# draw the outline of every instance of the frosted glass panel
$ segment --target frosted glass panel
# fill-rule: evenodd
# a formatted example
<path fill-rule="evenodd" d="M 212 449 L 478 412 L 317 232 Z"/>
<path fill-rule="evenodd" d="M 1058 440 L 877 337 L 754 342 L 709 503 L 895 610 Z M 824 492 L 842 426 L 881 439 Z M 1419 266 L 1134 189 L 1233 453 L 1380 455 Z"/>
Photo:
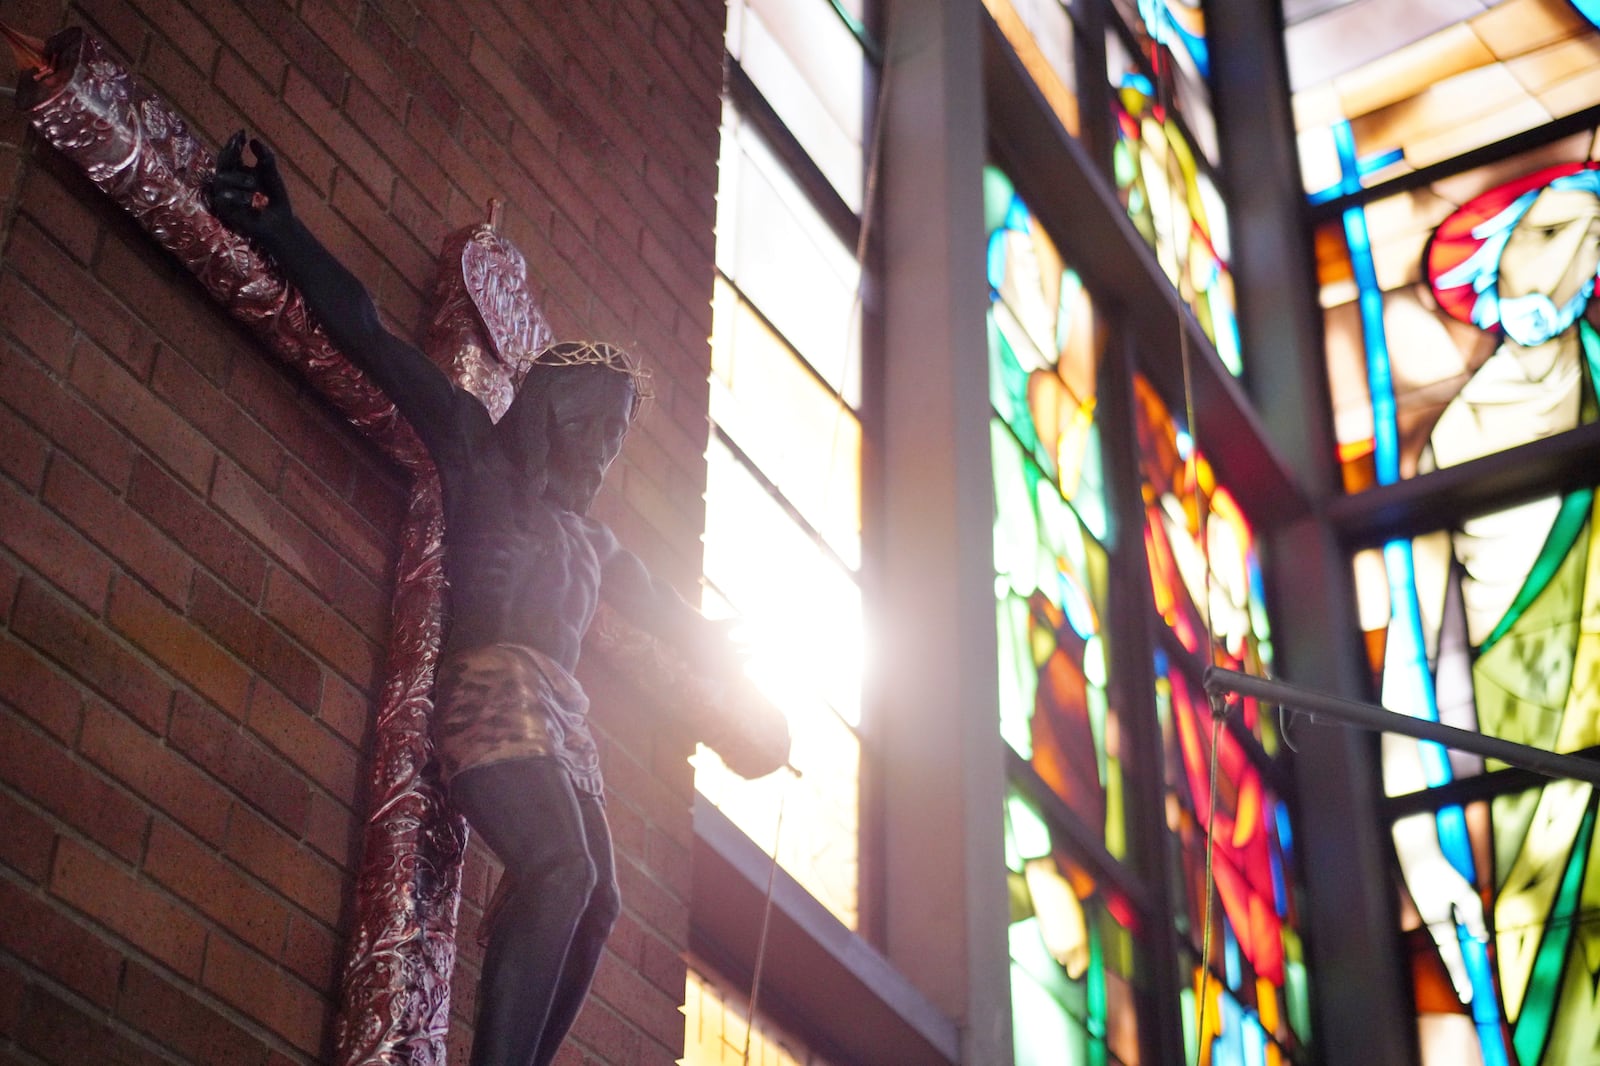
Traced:
<path fill-rule="evenodd" d="M 860 273 L 853 251 L 840 241 L 760 136 L 731 107 L 725 108 L 719 180 L 716 265 L 767 318 L 783 336 L 852 407 L 860 402 L 859 308 L 856 299 Z"/>
<path fill-rule="evenodd" d="M 863 191 L 862 141 L 866 63 L 861 45 L 826 0 L 732 0 L 728 13 L 727 48 L 757 88 L 853 211 L 860 211 Z"/>

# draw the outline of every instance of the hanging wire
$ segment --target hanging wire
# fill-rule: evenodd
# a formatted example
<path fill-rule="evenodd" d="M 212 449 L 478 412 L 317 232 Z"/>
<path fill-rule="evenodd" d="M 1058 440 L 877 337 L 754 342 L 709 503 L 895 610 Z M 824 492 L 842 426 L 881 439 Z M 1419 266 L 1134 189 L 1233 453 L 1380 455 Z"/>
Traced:
<path fill-rule="evenodd" d="M 1196 502 L 1196 529 L 1202 569 L 1201 605 L 1205 623 L 1205 658 L 1208 666 L 1215 662 L 1215 629 L 1211 600 L 1211 562 L 1209 554 L 1209 521 L 1207 493 L 1201 479 L 1200 439 L 1193 393 L 1193 376 L 1188 323 L 1183 312 L 1193 291 L 1189 262 L 1191 233 L 1179 234 L 1179 218 L 1190 218 L 1186 179 L 1178 162 L 1173 143 L 1173 87 L 1175 59 L 1165 60 L 1172 48 L 1158 37 L 1155 56 L 1157 124 L 1162 141 L 1164 176 L 1167 184 L 1168 232 L 1176 275 L 1174 282 L 1178 297 L 1177 321 L 1185 419 L 1189 440 L 1189 453 L 1185 458 L 1185 475 Z M 1218 757 L 1226 705 L 1220 698 L 1208 699 L 1212 722 L 1205 835 L 1205 894 L 1195 1041 L 1197 1066 L 1208 1058 L 1203 1045 L 1208 1008 L 1215 880 L 1215 821 L 1217 798 Z"/>
<path fill-rule="evenodd" d="M 787 771 L 779 790 L 779 800 L 766 888 L 748 1003 L 748 1015 L 742 1062 L 743 1066 L 749 1066 L 753 1037 L 758 1018 L 759 998 L 779 863 L 778 858 L 786 803 L 790 784 L 801 776 L 791 764 L 782 768 Z"/>

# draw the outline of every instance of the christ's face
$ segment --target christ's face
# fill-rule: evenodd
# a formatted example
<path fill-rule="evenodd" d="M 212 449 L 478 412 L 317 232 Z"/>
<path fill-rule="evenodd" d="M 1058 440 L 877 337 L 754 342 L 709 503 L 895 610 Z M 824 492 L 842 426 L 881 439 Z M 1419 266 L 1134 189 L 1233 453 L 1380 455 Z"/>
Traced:
<path fill-rule="evenodd" d="M 1565 331 L 1583 312 L 1593 288 L 1592 283 L 1600 263 L 1600 201 L 1591 191 L 1551 189 L 1543 190 L 1514 229 L 1501 256 L 1497 286 L 1503 325 L 1509 338 L 1523 345 L 1535 345 Z"/>
<path fill-rule="evenodd" d="M 631 422 L 634 405 L 634 388 L 628 376 L 603 368 L 594 368 L 598 371 L 556 386 L 551 393 L 549 436 L 550 447 L 547 492 L 564 507 L 582 515 L 588 512 L 599 490 L 604 474 L 619 453 Z"/>

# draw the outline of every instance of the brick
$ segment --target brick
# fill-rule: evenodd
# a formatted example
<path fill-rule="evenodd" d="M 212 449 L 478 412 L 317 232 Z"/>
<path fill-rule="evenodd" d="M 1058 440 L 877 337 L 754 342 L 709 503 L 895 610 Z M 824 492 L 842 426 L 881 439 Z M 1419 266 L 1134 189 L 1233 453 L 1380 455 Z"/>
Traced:
<path fill-rule="evenodd" d="M 117 1015 L 130 1026 L 182 1056 L 186 1062 L 207 1066 L 263 1066 L 270 1052 L 259 1038 L 230 1021 L 190 989 L 181 988 L 137 961 L 129 960 L 117 1006 Z"/>
<path fill-rule="evenodd" d="M 61 458 L 52 463 L 44 492 L 44 500 L 74 527 L 175 607 L 187 599 L 194 566 L 187 556 L 132 509 L 71 460 Z"/>
<path fill-rule="evenodd" d="M 54 895 L 72 905 L 186 978 L 199 975 L 206 935 L 202 927 L 192 916 L 150 885 L 69 838 L 59 842 L 50 887 Z"/>
<path fill-rule="evenodd" d="M 31 220 L 19 217 L 11 226 L 11 238 L 3 256 L 35 290 L 102 348 L 139 373 L 148 360 L 148 350 L 131 315 L 39 230 Z"/>
<path fill-rule="evenodd" d="M 392 530 L 381 533 L 367 522 L 364 516 L 344 498 L 344 494 L 333 491 L 298 464 L 290 464 L 285 471 L 279 497 L 283 504 L 320 535 L 340 558 L 356 566 L 371 580 L 384 580 L 391 569 L 391 546 Z"/>
<path fill-rule="evenodd" d="M 13 479 L 30 495 L 38 492 L 42 485 L 49 446 L 44 437 L 29 426 L 8 407 L 0 404 L 0 470 Z"/>
<path fill-rule="evenodd" d="M 154 597 L 132 582 L 119 578 L 114 584 L 107 618 L 112 628 L 144 651 L 171 673 L 231 714 L 242 716 L 250 685 L 250 673 L 196 625 L 161 605 Z"/>
<path fill-rule="evenodd" d="M 304 203 L 312 198 L 312 188 L 325 196 L 331 184 L 334 159 L 303 124 L 293 117 L 276 97 L 277 85 L 267 88 L 258 79 L 257 75 L 229 50 L 220 52 L 213 78 L 215 87 L 250 120 L 254 133 L 277 152 L 291 199 L 299 211 Z"/>
<path fill-rule="evenodd" d="M 139 10 L 142 16 L 150 21 L 155 31 L 155 37 L 169 42 L 199 69 L 210 71 L 218 48 L 217 37 L 202 21 L 176 0 L 139 0 Z"/>
<path fill-rule="evenodd" d="M 314 918 L 331 927 L 338 923 L 343 892 L 343 878 L 338 868 L 248 809 L 235 805 L 231 814 L 224 852 L 233 861 L 306 911 Z"/>
<path fill-rule="evenodd" d="M 189 610 L 190 618 L 216 641 L 230 650 L 260 675 L 270 681 L 308 712 L 315 712 L 320 700 L 322 673 L 316 662 L 277 628 L 219 583 L 202 573 L 197 577 Z"/>
<path fill-rule="evenodd" d="M 306 27 L 318 36 L 348 69 L 354 78 L 346 84 L 345 101 L 347 107 L 358 94 L 374 100 L 398 116 L 404 116 L 409 95 L 399 77 L 378 58 L 345 15 L 321 0 L 311 0 L 300 5 L 299 14 Z M 362 122 L 352 114 L 353 121 Z"/>
<path fill-rule="evenodd" d="M 364 822 L 354 814 L 350 807 L 319 791 L 312 791 L 310 798 L 310 807 L 305 834 L 307 843 L 345 870 L 353 872 L 358 864 Z"/>
<path fill-rule="evenodd" d="M 121 0 L 92 0 L 81 7 L 85 14 L 101 32 L 104 40 L 111 44 L 113 53 L 121 52 L 120 58 L 134 67 L 143 53 L 147 35 L 146 24 L 129 5 Z"/>
<path fill-rule="evenodd" d="M 286 78 L 283 95 L 286 104 L 335 151 L 341 170 L 355 176 L 381 205 L 388 205 L 395 177 L 394 170 L 367 139 L 307 78 L 291 68 Z"/>
<path fill-rule="evenodd" d="M 239 333 L 222 311 L 207 296 L 194 277 L 141 232 L 117 233 L 106 241 L 96 264 L 96 275 L 131 308 L 135 308 L 152 333 L 199 365 L 217 367 L 228 363 L 239 346 Z"/>
<path fill-rule="evenodd" d="M 245 5 L 228 0 L 200 5 L 198 13 L 213 29 L 224 46 L 242 60 L 264 84 L 275 86 L 280 84 L 287 60 L 283 53 L 245 13 Z"/>
<path fill-rule="evenodd" d="M 377 708 L 373 697 L 337 677 L 329 675 L 324 678 L 321 702 L 318 711 L 318 718 L 359 750 L 365 750 L 373 717 Z"/>
<path fill-rule="evenodd" d="M 362 181 L 350 180 L 349 171 L 342 170 L 335 180 L 331 203 L 335 210 L 376 249 L 385 264 L 397 271 L 411 288 L 420 292 L 431 282 L 436 260 L 434 255 L 386 213 L 388 192 L 386 187 L 381 200 L 376 199 Z M 403 321 L 408 323 L 416 320 L 408 315 Z"/>
<path fill-rule="evenodd" d="M 134 462 L 127 498 L 130 503 L 192 556 L 249 601 L 254 602 L 259 597 L 264 586 L 267 564 L 262 552 L 182 485 L 147 457 L 139 456 Z"/>
<path fill-rule="evenodd" d="M 314 988 L 329 993 L 336 990 L 341 957 L 342 940 L 332 930 L 296 915 L 291 920 L 281 955 L 282 964 Z"/>
<path fill-rule="evenodd" d="M 0 861 L 31 881 L 41 885 L 48 877 L 55 834 L 48 822 L 6 793 L 0 791 L 0 824 L 5 825 L 5 832 L 0 833 Z"/>
<path fill-rule="evenodd" d="M 343 99 L 345 68 L 339 57 L 313 33 L 289 7 L 281 4 L 257 4 L 250 7 L 253 16 L 265 32 L 282 47 L 296 69 L 329 101 L 336 104 Z"/>
<path fill-rule="evenodd" d="M 290 513 L 268 492 L 231 462 L 222 461 L 211 489 L 212 503 L 236 523 L 256 543 L 270 555 L 318 590 L 331 594 L 336 582 L 338 563 L 337 555 L 299 519 Z"/>
<path fill-rule="evenodd" d="M 295 835 L 307 830 L 313 790 L 293 767 L 243 732 L 239 725 L 209 705 L 180 693 L 176 699 L 168 736 L 170 744 L 259 811 Z M 226 817 L 226 798 L 221 796 L 217 818 Z M 207 840 L 221 839 L 202 833 Z"/>
<path fill-rule="evenodd" d="M 681 1052 L 683 1042 L 682 987 L 670 995 L 658 989 L 633 971 L 618 963 L 614 957 L 603 957 L 593 985 L 593 994 L 631 1021 L 645 1036 L 668 1048 L 676 1047 Z"/>
<path fill-rule="evenodd" d="M 354 804 L 361 775 L 357 751 L 340 737 L 267 686 L 257 686 L 251 701 L 248 720 L 251 730 L 346 805 Z"/>
<path fill-rule="evenodd" d="M 0 396 L 24 421 L 33 426 L 60 449 L 69 453 L 109 484 L 118 486 L 125 485 L 136 450 L 123 434 L 69 392 L 63 383 L 43 372 L 40 366 L 18 348 L 8 344 L 0 347 Z"/>
<path fill-rule="evenodd" d="M 356 686 L 363 689 L 373 689 L 377 677 L 378 663 L 377 648 L 290 574 L 282 570 L 269 572 L 264 606 L 267 615 Z"/>
<path fill-rule="evenodd" d="M 225 1002 L 247 1013 L 254 1019 L 305 1053 L 315 1055 L 321 1052 L 324 1014 L 331 1008 L 325 999 L 266 959 L 221 937 L 212 937 L 207 948 L 203 984 Z"/>
<path fill-rule="evenodd" d="M 104 605 L 112 568 L 110 562 L 83 539 L 72 527 L 39 505 L 37 500 L 23 495 L 6 482 L 0 480 L 0 512 L 9 516 L 0 530 L 0 541 L 53 585 L 92 611 L 98 612 Z"/>
<path fill-rule="evenodd" d="M 163 1066 L 163 1060 L 108 1024 L 104 1017 L 88 1015 L 39 984 L 27 987 L 17 1043 L 52 1066 L 80 1066 L 85 1063 L 103 1063 L 118 1066 Z"/>
<path fill-rule="evenodd" d="M 618 855 L 616 864 L 618 881 L 625 907 L 637 916 L 643 924 L 660 931 L 662 935 L 670 939 L 687 941 L 687 927 L 688 915 L 686 902 L 653 878 L 626 855 Z"/>
<path fill-rule="evenodd" d="M 226 830 L 227 794 L 175 751 L 119 713 L 93 706 L 86 716 L 79 748 L 82 755 L 160 810 L 213 844 L 221 844 Z"/>
<path fill-rule="evenodd" d="M 80 342 L 75 348 L 71 379 L 92 405 L 114 423 L 122 428 L 145 450 L 164 464 L 182 481 L 199 490 L 209 483 L 216 455 L 214 446 L 150 393 L 143 385 L 92 345 Z"/>
<path fill-rule="evenodd" d="M 25 982 L 21 973 L 11 968 L 9 960 L 4 964 L 0 964 L 0 1037 L 12 1037 L 16 1034 L 22 1011 L 22 999 L 25 988 Z"/>
<path fill-rule="evenodd" d="M 387 645 L 391 628 L 392 582 L 380 577 L 377 581 L 346 564 L 341 564 L 333 600 L 340 614 L 354 625 L 368 639 L 380 646 Z"/>
<path fill-rule="evenodd" d="M 70 320 L 55 311 L 11 270 L 0 273 L 0 326 L 9 331 L 21 345 L 33 353 L 47 365 L 58 371 L 64 370 L 67 365 L 74 328 Z"/>
<path fill-rule="evenodd" d="M 646 930 L 643 935 L 640 961 L 637 968 L 642 976 L 661 991 L 671 996 L 682 996 L 688 968 L 682 949 Z"/>
<path fill-rule="evenodd" d="M 203 434 L 262 484 L 275 485 L 281 473 L 285 449 L 271 434 L 256 422 L 192 363 L 196 353 L 194 349 L 184 349 L 186 356 L 179 356 L 175 350 L 165 345 L 158 345 L 150 384 L 152 391 L 163 399 L 191 425 Z M 223 361 L 231 362 L 231 354 Z"/>
<path fill-rule="evenodd" d="M 277 955 L 289 930 L 290 911 L 276 895 L 263 891 L 257 883 L 208 848 L 166 822 L 158 819 L 153 826 L 143 867 L 144 873 L 246 944 L 267 955 Z"/>
<path fill-rule="evenodd" d="M 26 892 L 9 879 L 0 879 L 0 945 L 20 959 L 92 1003 L 108 1007 L 115 999 L 123 956 L 93 932 L 68 917 L 60 904 Z"/>
<path fill-rule="evenodd" d="M 32 581 L 26 579 L 20 587 L 12 632 L 54 660 L 74 676 L 154 731 L 164 727 L 172 690 L 158 676 L 95 623 Z"/>
<path fill-rule="evenodd" d="M 417 42 L 425 43 L 435 33 L 430 25 L 419 28 L 413 39 L 402 39 L 388 22 L 375 14 L 371 8 L 364 8 L 358 29 L 370 48 L 386 62 L 412 94 L 428 106 L 446 127 L 455 125 L 462 113 L 462 104 L 444 78 L 413 45 Z"/>
<path fill-rule="evenodd" d="M 642 1036 L 628 1021 L 600 999 L 596 998 L 586 1004 L 573 1025 L 569 1038 L 604 1053 L 603 1061 L 632 1063 L 637 1061 L 641 1051 Z"/>
<path fill-rule="evenodd" d="M 89 196 L 98 202 L 102 196 L 70 165 L 62 161 L 58 177 L 56 161 L 31 169 L 24 181 L 18 203 L 19 209 L 81 266 L 92 262 L 103 227 L 102 214 L 90 206 Z"/>

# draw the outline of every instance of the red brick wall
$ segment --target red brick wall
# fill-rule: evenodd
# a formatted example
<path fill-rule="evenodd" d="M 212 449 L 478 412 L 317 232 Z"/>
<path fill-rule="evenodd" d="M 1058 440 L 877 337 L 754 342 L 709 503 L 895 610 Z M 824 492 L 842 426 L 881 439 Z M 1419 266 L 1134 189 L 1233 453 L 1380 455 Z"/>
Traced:
<path fill-rule="evenodd" d="M 330 1061 L 337 969 L 349 920 L 369 712 L 380 663 L 403 480 L 299 383 L 273 363 L 87 183 L 27 132 L 7 98 L 0 102 L 0 1061 L 33 1064 L 221 1062 L 243 1066 Z M 655 373 L 657 395 L 612 473 L 598 512 L 661 574 L 691 593 L 698 571 L 722 10 L 718 0 L 468 0 L 91 0 L 78 4 L 21 0 L 0 16 L 41 37 L 70 22 L 87 26 L 213 143 L 246 125 L 280 150 L 298 211 L 371 287 L 390 321 L 409 332 L 443 235 L 480 218 L 490 195 L 507 201 L 503 229 L 523 250 L 558 336 L 606 339 L 638 350 Z M 670 1063 L 680 1052 L 692 785 L 685 740 L 658 731 L 647 708 L 592 675 L 626 910 L 564 1062 Z M 470 939 L 488 892 L 492 862 L 475 847 L 467 872 L 453 1061 L 464 1063 L 478 954 Z"/>

